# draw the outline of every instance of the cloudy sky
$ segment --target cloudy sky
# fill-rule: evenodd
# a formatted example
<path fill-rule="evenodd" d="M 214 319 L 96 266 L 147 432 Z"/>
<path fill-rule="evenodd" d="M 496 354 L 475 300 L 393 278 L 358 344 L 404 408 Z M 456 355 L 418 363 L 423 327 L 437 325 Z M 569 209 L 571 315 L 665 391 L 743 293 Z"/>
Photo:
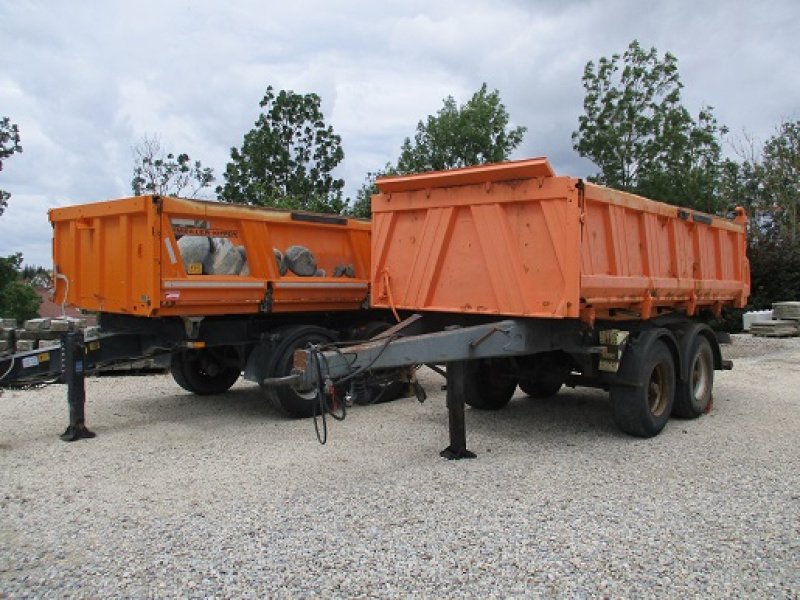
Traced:
<path fill-rule="evenodd" d="M 0 113 L 19 125 L 24 151 L 5 162 L 0 187 L 14 194 L 0 222 L 0 256 L 22 250 L 27 263 L 51 266 L 48 208 L 130 195 L 133 145 L 146 134 L 158 134 L 166 147 L 201 160 L 221 177 L 230 150 L 253 125 L 266 86 L 320 94 L 326 119 L 342 137 L 346 158 L 339 171 L 352 195 L 368 172 L 396 159 L 403 138 L 412 134 L 417 121 L 438 110 L 447 94 L 464 103 L 484 82 L 499 90 L 515 124 L 529 129 L 514 158 L 548 155 L 557 172 L 581 177 L 593 172 L 592 164 L 573 153 L 570 137 L 582 108 L 581 76 L 585 62 L 623 51 L 632 39 L 678 56 L 686 106 L 694 113 L 704 104 L 714 105 L 717 118 L 735 133 L 745 132 L 764 141 L 780 120 L 800 118 L 800 63 L 797 40 L 800 29 L 800 1 L 792 0 L 765 2 L 682 0 L 526 1 L 522 0 L 330 1 L 321 0 L 265 1 L 157 0 L 76 2 L 9 0 L 0 3 Z"/>

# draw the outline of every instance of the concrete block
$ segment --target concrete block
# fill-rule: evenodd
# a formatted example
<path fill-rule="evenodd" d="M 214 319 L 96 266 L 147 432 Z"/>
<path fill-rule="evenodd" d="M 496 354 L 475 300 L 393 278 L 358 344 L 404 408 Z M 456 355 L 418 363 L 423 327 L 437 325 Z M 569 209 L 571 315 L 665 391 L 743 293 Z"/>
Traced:
<path fill-rule="evenodd" d="M 14 349 L 10 340 L 0 340 L 0 353 L 10 352 Z"/>
<path fill-rule="evenodd" d="M 743 331 L 750 331 L 752 324 L 758 322 L 770 321 L 773 317 L 773 310 L 762 310 L 760 311 L 750 311 L 746 312 L 742 315 Z"/>
<path fill-rule="evenodd" d="M 23 352 L 33 350 L 36 348 L 36 340 L 18 340 L 16 346 L 16 352 Z"/>
<path fill-rule="evenodd" d="M 57 347 L 61 344 L 59 340 L 39 340 L 36 347 L 40 349 L 45 348 L 50 348 Z"/>
<path fill-rule="evenodd" d="M 69 320 L 65 319 L 52 319 L 50 325 L 50 330 L 56 332 L 67 332 L 73 330 L 74 326 Z"/>
<path fill-rule="evenodd" d="M 66 319 L 70 323 L 71 331 L 80 329 L 84 329 L 87 327 L 87 323 L 86 319 L 75 317 L 66 317 L 65 321 Z"/>
<path fill-rule="evenodd" d="M 17 328 L 18 324 L 16 320 L 11 318 L 2 318 L 0 321 L 0 326 L 4 329 L 13 329 Z"/>
<path fill-rule="evenodd" d="M 25 321 L 23 328 L 30 331 L 38 331 L 50 328 L 51 323 L 51 319 L 47 318 L 38 318 L 36 319 L 32 319 Z"/>
<path fill-rule="evenodd" d="M 84 338 L 88 340 L 89 339 L 95 339 L 99 337 L 100 331 L 100 326 L 90 326 L 85 328 L 84 333 Z"/>
<path fill-rule="evenodd" d="M 788 302 L 779 302 L 773 303 L 773 312 L 776 319 L 781 319 L 800 320 L 800 302 L 794 301 Z"/>
<path fill-rule="evenodd" d="M 792 320 L 770 320 L 772 321 L 758 322 L 751 324 L 751 334 L 754 336 L 769 337 L 793 337 L 800 334 L 800 322 Z"/>
<path fill-rule="evenodd" d="M 16 329 L 15 335 L 17 340 L 37 340 L 41 332 L 33 330 L 21 329 Z"/>

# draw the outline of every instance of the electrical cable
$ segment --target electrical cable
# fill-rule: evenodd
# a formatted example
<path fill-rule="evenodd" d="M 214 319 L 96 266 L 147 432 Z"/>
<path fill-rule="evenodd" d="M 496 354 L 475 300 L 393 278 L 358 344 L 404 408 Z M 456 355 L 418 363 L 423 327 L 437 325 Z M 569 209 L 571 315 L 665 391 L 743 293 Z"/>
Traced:
<path fill-rule="evenodd" d="M 329 373 L 329 364 L 327 358 L 324 354 L 324 349 L 333 350 L 347 362 L 348 358 L 335 343 L 319 346 L 309 345 L 307 349 L 311 361 L 316 372 L 316 397 L 312 411 L 315 431 L 318 441 L 323 445 L 327 443 L 328 435 L 327 415 L 330 415 L 334 420 L 343 421 L 347 416 L 346 402 L 342 401 L 338 404 L 342 409 L 337 413 L 336 400 L 336 388 L 370 370 L 386 350 L 390 343 L 401 336 L 396 334 L 387 338 L 377 354 L 368 364 L 356 369 L 351 369 L 357 359 L 357 354 L 353 353 L 353 361 L 348 364 L 349 373 L 335 381 L 323 378 L 322 362 L 325 362 L 325 372 Z M 375 400 L 381 399 L 386 390 L 388 385 Z M 331 403 L 326 399 L 331 396 Z"/>
<path fill-rule="evenodd" d="M 13 368 L 15 363 L 15 356 L 13 353 L 10 357 L 10 361 L 9 366 L 5 373 L 1 376 L 0 377 L 0 383 L 7 376 L 9 375 Z"/>
<path fill-rule="evenodd" d="M 54 275 L 56 280 L 63 279 L 65 283 L 65 290 L 62 302 L 61 303 L 61 316 L 66 318 L 65 307 L 68 297 L 69 285 L 69 281 L 68 277 L 64 274 L 58 272 L 57 266 L 54 266 Z"/>

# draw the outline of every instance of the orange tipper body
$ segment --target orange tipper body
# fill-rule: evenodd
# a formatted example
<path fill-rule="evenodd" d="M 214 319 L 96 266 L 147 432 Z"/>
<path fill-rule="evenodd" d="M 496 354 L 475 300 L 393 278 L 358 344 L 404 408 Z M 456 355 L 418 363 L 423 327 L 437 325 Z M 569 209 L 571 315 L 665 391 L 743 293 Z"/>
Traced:
<path fill-rule="evenodd" d="M 746 217 L 740 208 L 732 221 L 587 183 L 575 178 L 556 176 L 546 157 L 448 171 L 377 179 L 379 193 L 373 197 L 372 278 L 372 306 L 399 309 L 550 318 L 579 318 L 591 323 L 597 318 L 647 319 L 667 310 L 681 310 L 692 316 L 705 307 L 718 314 L 723 306 L 744 307 L 749 293 L 749 265 L 746 255 Z"/>
<path fill-rule="evenodd" d="M 151 317 L 350 310 L 365 306 L 369 290 L 370 223 L 345 218 L 157 196 L 145 196 L 52 209 L 48 214 L 54 230 L 53 249 L 56 283 L 54 300 L 89 310 Z M 239 262 L 227 272 L 209 274 L 207 266 L 183 254 L 181 239 L 187 236 L 229 252 Z M 313 276 L 301 277 L 289 271 L 282 275 L 273 249 L 285 252 L 288 247 L 299 244 L 312 251 L 320 271 Z M 334 277 L 337 266 L 347 274 Z"/>

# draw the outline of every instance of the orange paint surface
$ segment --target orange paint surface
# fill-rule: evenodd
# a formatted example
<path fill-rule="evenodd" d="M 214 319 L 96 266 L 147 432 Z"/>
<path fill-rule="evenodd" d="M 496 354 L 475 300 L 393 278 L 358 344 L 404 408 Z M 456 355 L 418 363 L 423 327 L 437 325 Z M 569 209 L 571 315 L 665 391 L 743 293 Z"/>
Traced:
<path fill-rule="evenodd" d="M 277 313 L 359 309 L 369 295 L 370 223 L 349 219 L 338 219 L 338 223 L 308 221 L 309 214 L 166 197 L 143 196 L 50 210 L 49 217 L 54 229 L 53 254 L 57 275 L 54 299 L 88 310 L 146 316 L 196 316 L 269 312 Z M 185 235 L 213 239 L 238 248 L 246 258 L 247 269 L 239 275 L 204 274 L 200 264 L 184 264 L 177 239 Z M 274 247 L 283 251 L 295 244 L 304 245 L 312 251 L 325 276 L 300 277 L 289 272 L 281 276 L 273 252 Z M 352 265 L 354 277 L 332 277 L 335 267 L 344 264 Z"/>
<path fill-rule="evenodd" d="M 718 313 L 723 306 L 744 307 L 749 293 L 749 265 L 746 255 L 746 219 L 741 209 L 733 222 L 554 174 L 546 157 L 435 173 L 377 179 L 380 194 L 373 196 L 372 274 L 372 306 L 387 308 L 551 318 L 581 318 L 590 323 L 596 318 L 647 319 L 667 310 L 680 309 L 691 316 L 704 307 Z"/>

